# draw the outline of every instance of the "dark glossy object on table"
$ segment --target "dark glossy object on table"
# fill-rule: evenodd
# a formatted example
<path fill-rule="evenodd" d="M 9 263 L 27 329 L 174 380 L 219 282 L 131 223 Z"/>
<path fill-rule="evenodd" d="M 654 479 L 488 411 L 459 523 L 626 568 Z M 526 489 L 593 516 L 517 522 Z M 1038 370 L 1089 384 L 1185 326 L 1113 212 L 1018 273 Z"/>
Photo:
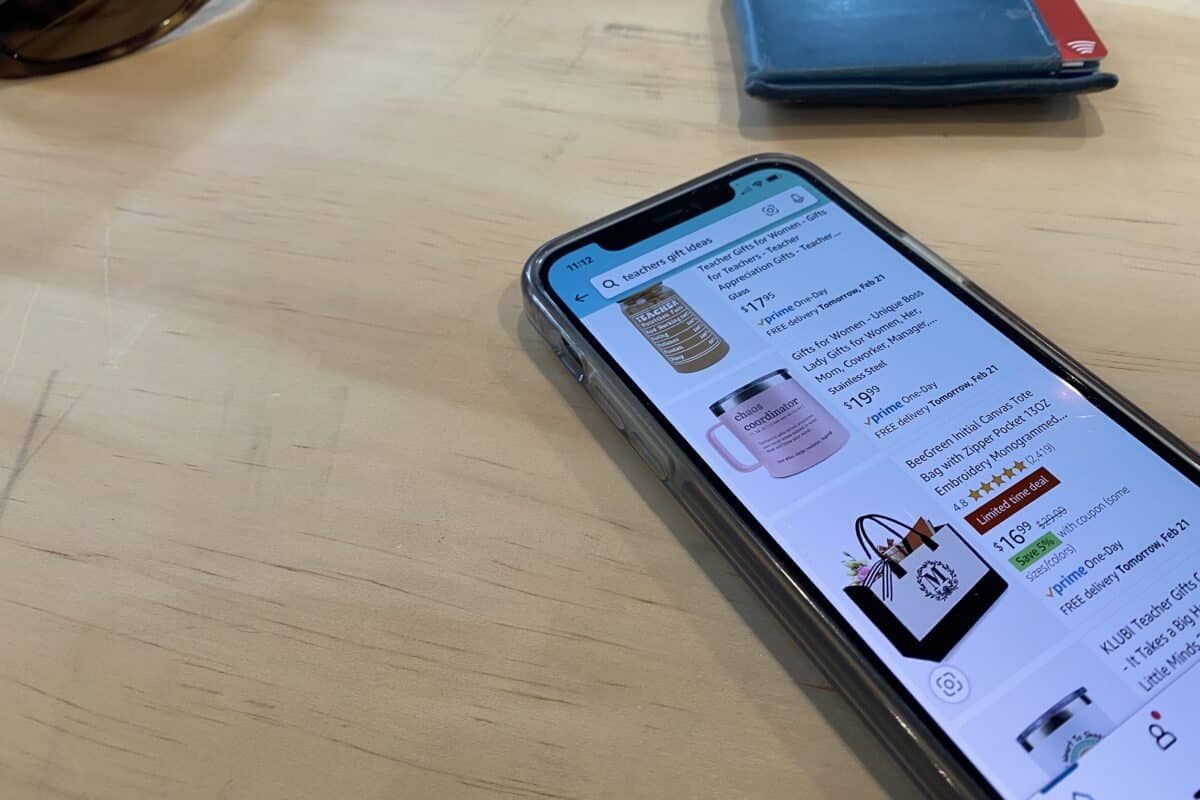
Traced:
<path fill-rule="evenodd" d="M 175 29 L 205 4 L 208 0 L 0 0 L 0 78 L 31 77 L 84 67 L 124 55 L 150 44 Z"/>

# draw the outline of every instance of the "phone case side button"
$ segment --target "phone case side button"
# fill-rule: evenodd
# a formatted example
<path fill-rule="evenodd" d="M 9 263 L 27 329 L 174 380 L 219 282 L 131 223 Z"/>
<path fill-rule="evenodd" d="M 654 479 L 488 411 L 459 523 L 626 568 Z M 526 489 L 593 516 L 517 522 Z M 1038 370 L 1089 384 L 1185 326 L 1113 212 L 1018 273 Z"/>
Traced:
<path fill-rule="evenodd" d="M 910 235 L 905 233 L 900 238 L 908 247 L 946 273 L 961 286 L 969 285 L 968 279 L 954 267 L 923 244 Z"/>
<path fill-rule="evenodd" d="M 560 361 L 578 382 L 583 383 L 585 379 L 584 363 L 582 359 L 564 339 L 558 348 L 553 348 Z"/>
<path fill-rule="evenodd" d="M 662 481 L 667 481 L 671 474 L 671 460 L 663 453 L 658 453 L 656 448 L 636 432 L 629 431 L 627 437 L 631 445 L 656 476 Z"/>
<path fill-rule="evenodd" d="M 618 430 L 623 432 L 627 429 L 625 423 L 615 404 L 610 398 L 602 383 L 594 375 L 587 381 L 587 388 L 595 401 Z"/>

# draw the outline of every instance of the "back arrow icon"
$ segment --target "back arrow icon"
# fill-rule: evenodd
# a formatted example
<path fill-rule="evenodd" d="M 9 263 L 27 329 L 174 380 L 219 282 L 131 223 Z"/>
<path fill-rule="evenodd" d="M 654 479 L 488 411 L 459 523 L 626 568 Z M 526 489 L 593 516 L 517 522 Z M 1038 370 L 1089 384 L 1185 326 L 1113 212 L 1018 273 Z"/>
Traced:
<path fill-rule="evenodd" d="M 575 297 L 576 302 L 582 302 L 590 295 L 587 293 L 581 294 L 577 293 Z"/>

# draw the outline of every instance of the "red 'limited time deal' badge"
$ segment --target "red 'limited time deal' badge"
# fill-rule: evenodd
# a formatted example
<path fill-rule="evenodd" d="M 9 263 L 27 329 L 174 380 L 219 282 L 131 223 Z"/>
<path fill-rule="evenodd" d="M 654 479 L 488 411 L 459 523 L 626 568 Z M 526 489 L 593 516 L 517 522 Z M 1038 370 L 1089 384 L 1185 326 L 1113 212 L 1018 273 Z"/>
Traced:
<path fill-rule="evenodd" d="M 1055 487 L 1061 482 L 1045 468 L 1038 468 L 1011 481 L 998 495 L 967 515 L 965 519 L 978 533 L 984 534 L 1018 512 Z"/>

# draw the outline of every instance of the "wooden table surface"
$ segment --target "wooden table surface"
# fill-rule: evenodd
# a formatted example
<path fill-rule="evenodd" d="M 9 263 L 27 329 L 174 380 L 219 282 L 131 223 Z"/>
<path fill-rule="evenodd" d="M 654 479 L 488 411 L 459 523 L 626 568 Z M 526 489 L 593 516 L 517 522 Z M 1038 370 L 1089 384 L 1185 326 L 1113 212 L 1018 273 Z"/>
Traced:
<path fill-rule="evenodd" d="M 224 0 L 215 19 L 162 46 L 95 69 L 0 87 L 0 790 L 2 798 L 855 798 L 913 794 L 905 776 L 556 363 L 520 316 L 519 267 L 542 240 L 752 151 L 791 150 L 821 163 L 1195 445 L 1200 443 L 1200 350 L 1195 309 L 1200 300 L 1200 61 L 1200 10 L 1188 0 L 1086 2 L 1124 81 L 1117 91 L 1078 99 L 931 110 L 778 110 L 740 96 L 722 3 L 360 0 Z"/>

